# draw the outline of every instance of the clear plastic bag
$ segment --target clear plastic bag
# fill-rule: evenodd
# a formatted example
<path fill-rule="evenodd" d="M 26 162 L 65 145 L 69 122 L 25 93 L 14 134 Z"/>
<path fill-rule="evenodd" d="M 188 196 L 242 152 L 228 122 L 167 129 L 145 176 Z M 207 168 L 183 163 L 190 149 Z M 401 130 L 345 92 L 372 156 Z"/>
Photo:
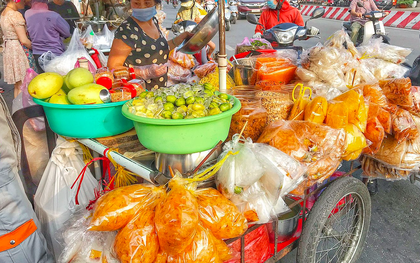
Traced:
<path fill-rule="evenodd" d="M 383 127 L 379 121 L 378 118 L 374 117 L 375 118 L 370 118 L 367 123 L 366 130 L 364 134 L 367 140 L 368 140 L 372 143 L 362 151 L 364 152 L 362 153 L 373 154 L 374 154 L 378 152 L 383 140 L 385 136 L 385 132 Z"/>
<path fill-rule="evenodd" d="M 395 64 L 399 64 L 405 62 L 406 57 L 413 51 L 410 49 L 383 43 L 382 39 L 378 38 L 374 39 L 372 38 L 368 44 L 360 46 L 357 49 L 360 54 L 364 54 L 367 56 L 372 57 L 390 62 Z"/>
<path fill-rule="evenodd" d="M 93 47 L 95 40 L 95 34 L 90 24 L 81 34 L 80 39 L 81 43 L 87 48 L 89 49 Z"/>
<path fill-rule="evenodd" d="M 194 57 L 191 55 L 180 52 L 178 52 L 174 49 L 175 50 L 170 51 L 169 56 L 169 60 L 183 67 L 184 68 L 190 69 L 194 67 L 195 66 Z"/>
<path fill-rule="evenodd" d="M 196 231 L 194 237 L 192 241 L 181 253 L 177 254 L 168 255 L 167 262 L 170 263 L 216 263 L 220 262 L 218 257 L 218 253 L 212 237 L 211 232 L 200 224 L 197 224 Z"/>
<path fill-rule="evenodd" d="M 159 246 L 158 237 L 155 230 L 155 226 L 154 222 L 155 214 L 154 210 L 147 210 L 145 211 L 139 211 L 133 219 L 124 227 L 120 230 L 115 239 L 114 247 L 119 259 L 123 263 L 139 262 L 144 263 L 154 263 L 159 251 Z"/>
<path fill-rule="evenodd" d="M 215 71 L 216 67 L 217 67 L 217 63 L 213 61 L 210 61 L 202 65 L 198 65 L 194 70 L 195 75 L 199 77 L 200 79 L 203 78 L 209 74 Z"/>
<path fill-rule="evenodd" d="M 317 182 L 321 182 L 329 177 L 338 167 L 341 161 L 341 157 L 344 152 L 345 142 L 345 134 L 344 130 L 339 130 L 331 128 L 327 126 L 306 121 L 278 121 L 271 124 L 266 128 L 258 141 L 260 143 L 267 143 L 287 154 L 304 164 L 308 167 L 308 174 L 309 186 Z"/>
<path fill-rule="evenodd" d="M 261 38 L 252 39 L 254 38 L 249 39 L 248 37 L 245 37 L 243 41 L 236 46 L 235 54 L 239 54 L 244 52 L 257 50 L 262 49 L 272 49 L 271 43 L 266 40 Z"/>
<path fill-rule="evenodd" d="M 110 31 L 107 25 L 105 24 L 101 32 L 96 34 L 94 34 L 93 43 L 93 47 L 99 50 L 104 50 L 111 49 L 114 38 L 114 34 Z"/>
<path fill-rule="evenodd" d="M 294 105 L 292 109 L 288 118 L 290 120 L 302 120 L 304 119 L 305 109 L 311 98 L 312 94 L 312 90 L 308 87 L 304 87 L 303 84 L 297 84 L 294 89 L 292 94 L 294 102 Z M 299 93 L 299 95 L 297 99 L 294 98 L 295 89 L 299 87 L 300 88 Z M 308 89 L 309 93 L 309 96 L 305 96 L 307 95 L 305 94 Z"/>
<path fill-rule="evenodd" d="M 155 223 L 156 228 L 159 239 L 159 243 L 163 251 L 169 254 L 178 254 L 185 250 L 192 242 L 196 234 L 199 223 L 199 212 L 197 199 L 192 192 L 196 189 L 184 179 L 176 176 L 169 183 L 170 190 L 163 202 L 158 205 L 156 210 Z"/>
<path fill-rule="evenodd" d="M 57 238 L 63 245 L 64 249 L 57 261 L 59 263 L 66 263 L 70 262 L 85 263 L 105 262 L 112 263 L 117 263 L 120 261 L 114 257 L 112 249 L 116 234 L 116 232 L 106 232 L 88 231 L 87 229 L 91 214 L 91 212 L 84 209 L 81 209 L 73 215 L 57 233 Z"/>
<path fill-rule="evenodd" d="M 70 70 L 74 69 L 74 65 L 75 65 L 79 58 L 83 57 L 87 58 L 92 65 L 96 65 L 86 50 L 85 47 L 80 40 L 80 31 L 76 28 L 73 33 L 70 43 L 67 49 L 64 53 L 50 61 L 45 67 L 45 72 L 53 72 L 57 73 L 61 75 L 66 75 Z M 95 70 L 96 72 L 96 66 L 94 66 Z"/>
<path fill-rule="evenodd" d="M 342 101 L 330 101 L 328 105 L 327 114 L 325 120 L 325 124 L 333 128 L 337 129 L 341 129 L 346 127 L 348 123 L 349 110 L 347 107 L 346 103 Z"/>
<path fill-rule="evenodd" d="M 169 70 L 169 68 L 173 66 L 171 62 L 163 64 L 154 64 L 142 66 L 135 66 L 133 67 L 136 78 L 146 80 L 160 77 L 170 72 L 173 74 L 173 70 Z M 175 66 L 179 67 L 179 64 Z"/>
<path fill-rule="evenodd" d="M 319 96 L 313 99 L 306 105 L 304 113 L 304 120 L 316 123 L 323 123 L 325 119 L 327 114 L 328 104 L 327 100 L 323 97 Z"/>
<path fill-rule="evenodd" d="M 174 61 L 168 61 L 167 66 L 168 64 L 168 78 L 172 80 L 172 81 L 181 82 L 186 82 L 191 76 L 191 70 L 187 68 L 185 68 L 178 64 L 173 62 Z"/>
<path fill-rule="evenodd" d="M 389 79 L 378 82 L 390 103 L 400 106 L 405 107 L 411 107 L 413 104 L 413 98 L 411 92 L 411 80 L 408 78 L 403 78 L 399 79 Z"/>
<path fill-rule="evenodd" d="M 413 171 L 400 169 L 398 167 L 387 165 L 366 155 L 363 155 L 360 160 L 362 167 L 363 171 L 362 176 L 371 179 L 385 179 L 389 181 L 392 181 L 404 179 L 408 179 Z"/>
<path fill-rule="evenodd" d="M 403 158 L 407 150 L 407 141 L 398 142 L 395 138 L 391 136 L 387 136 L 383 141 L 380 147 L 378 152 L 371 156 L 376 159 L 381 161 L 382 162 L 392 166 L 400 167 Z"/>
<path fill-rule="evenodd" d="M 363 150 L 367 145 L 366 139 L 362 132 L 353 124 L 349 124 L 345 127 L 346 135 L 346 142 L 345 151 L 343 155 L 343 159 L 347 161 L 354 160 L 358 158 L 362 152 Z"/>
<path fill-rule="evenodd" d="M 217 190 L 210 188 L 196 190 L 196 194 L 199 206 L 199 212 L 200 220 L 204 227 L 210 230 L 215 237 L 221 239 L 227 239 L 237 237 L 243 234 L 248 228 L 246 219 L 239 211 L 236 206 L 219 192 Z"/>
<path fill-rule="evenodd" d="M 46 65 L 50 62 L 55 58 L 58 56 L 54 54 L 50 51 L 48 51 L 44 53 L 38 58 L 38 63 L 42 70 L 46 71 Z"/>
<path fill-rule="evenodd" d="M 348 112 L 348 123 L 354 124 L 357 128 L 363 132 L 365 131 L 367 122 L 368 114 L 368 107 L 367 107 L 363 96 L 361 91 L 357 89 L 352 89 L 333 99 L 333 101 L 339 101 L 343 102 Z M 334 127 L 337 128 L 344 128 L 342 127 Z"/>
<path fill-rule="evenodd" d="M 91 223 L 90 222 L 89 230 L 96 231 L 112 231 L 117 230 L 125 226 L 135 215 L 140 210 L 154 209 L 155 206 L 162 201 L 165 195 L 165 191 L 164 187 L 156 187 L 152 185 L 142 184 L 137 184 L 133 185 L 127 186 L 117 188 L 105 194 L 99 198 L 96 204 Z"/>
<path fill-rule="evenodd" d="M 412 140 L 418 137 L 419 133 L 416 125 L 410 113 L 404 109 L 398 108 L 396 111 L 391 113 L 392 121 L 392 125 L 393 133 L 395 138 L 399 142 L 401 142 L 405 140 Z"/>
<path fill-rule="evenodd" d="M 219 171 L 216 179 L 217 189 L 228 198 L 232 197 L 236 193 L 241 193 L 245 187 L 249 187 L 256 182 L 263 176 L 265 169 L 258 160 L 252 149 L 253 145 L 252 141 L 248 140 L 243 143 L 239 140 L 239 136 L 235 135 L 231 141 L 225 144 L 223 152 L 218 159 L 222 159 L 228 152 L 238 152 L 238 155 L 230 156 L 228 158 Z"/>
<path fill-rule="evenodd" d="M 379 59 L 371 58 L 367 58 L 369 59 L 363 59 L 362 62 L 365 67 L 370 73 L 374 75 L 375 78 L 379 80 L 384 80 L 390 78 L 403 78 L 408 71 L 408 68 L 406 67 L 389 62 Z"/>
<path fill-rule="evenodd" d="M 382 90 L 379 86 L 378 84 L 363 84 L 355 87 L 355 89 L 356 89 L 360 90 L 363 94 L 363 98 L 364 97 L 368 99 L 370 103 L 373 103 L 383 107 L 385 107 L 388 103 L 387 99 Z"/>
<path fill-rule="evenodd" d="M 271 90 L 272 91 L 263 91 L 257 92 L 256 97 L 261 99 L 261 104 L 267 112 L 268 123 L 274 122 L 272 121 L 287 119 L 293 107 L 294 103 L 291 97 L 291 93 L 287 90 L 279 90 L 275 91 Z"/>

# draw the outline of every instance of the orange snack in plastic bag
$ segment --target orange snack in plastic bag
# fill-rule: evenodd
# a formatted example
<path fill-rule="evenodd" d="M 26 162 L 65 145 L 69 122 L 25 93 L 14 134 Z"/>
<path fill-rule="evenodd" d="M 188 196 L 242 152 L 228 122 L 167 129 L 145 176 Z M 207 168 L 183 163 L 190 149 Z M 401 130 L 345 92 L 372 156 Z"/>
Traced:
<path fill-rule="evenodd" d="M 319 96 L 320 97 L 316 97 L 307 104 L 305 109 L 304 120 L 316 123 L 323 123 L 327 114 L 328 104 L 327 100 L 323 97 Z"/>
<path fill-rule="evenodd" d="M 164 252 L 161 250 L 160 249 L 157 255 L 156 260 L 155 259 L 154 263 L 166 263 L 167 261 L 167 256 L 166 252 Z"/>
<path fill-rule="evenodd" d="M 398 108 L 396 112 L 391 115 L 392 117 L 392 123 L 393 133 L 395 138 L 398 142 L 402 142 L 404 140 L 412 140 L 416 138 L 419 134 L 418 133 L 417 127 L 410 113 L 404 109 Z"/>
<path fill-rule="evenodd" d="M 377 117 L 382 126 L 383 126 L 384 130 L 387 134 L 391 134 L 392 130 L 392 121 L 390 112 L 382 108 L 379 108 L 379 111 Z"/>
<path fill-rule="evenodd" d="M 293 90 L 292 97 L 294 101 L 294 105 L 288 118 L 290 120 L 303 120 L 304 118 L 305 109 L 310 100 L 310 99 L 312 95 L 312 90 L 308 87 L 304 87 L 303 84 L 297 84 L 294 88 Z M 294 96 L 296 88 L 299 88 L 299 95 L 297 99 L 296 100 Z M 305 96 L 305 92 L 309 89 L 309 97 Z"/>
<path fill-rule="evenodd" d="M 345 103 L 348 113 L 348 121 L 349 123 L 353 123 L 356 119 L 357 114 L 359 107 L 360 102 L 364 102 L 363 98 L 364 97 L 355 90 L 357 89 L 352 89 L 340 95 L 333 99 L 333 101 L 340 101 Z"/>
<path fill-rule="evenodd" d="M 385 95 L 390 102 L 397 105 L 405 107 L 412 107 L 413 103 L 413 98 L 411 92 L 411 80 L 408 78 L 403 78 L 399 79 L 394 79 L 380 80 L 379 83 Z"/>
<path fill-rule="evenodd" d="M 346 133 L 346 142 L 345 151 L 343 155 L 343 159 L 347 161 L 354 160 L 358 158 L 362 152 L 362 151 L 367 145 L 366 139 L 362 132 L 353 124 L 348 124 L 345 129 Z"/>
<path fill-rule="evenodd" d="M 363 153 L 372 154 L 374 154 L 378 152 L 383 140 L 385 136 L 384 128 L 383 127 L 377 118 L 376 117 L 374 118 L 370 118 L 367 123 L 366 130 L 364 133 L 365 136 L 372 144 L 367 147 L 363 149 Z"/>
<path fill-rule="evenodd" d="M 177 254 L 183 251 L 186 247 L 190 245 L 196 233 L 198 223 L 199 223 L 198 203 L 196 198 L 191 191 L 196 189 L 187 189 L 192 186 L 185 179 L 178 177 L 174 177 L 169 183 L 169 187 L 171 190 L 167 195 L 164 201 L 157 206 L 156 212 L 155 223 L 159 239 L 159 243 L 163 251 L 169 254 Z"/>
<path fill-rule="evenodd" d="M 145 211 L 141 211 L 116 235 L 114 246 L 116 253 L 121 262 L 122 263 L 153 263 L 158 255 L 159 247 L 158 238 L 155 230 L 154 217 L 155 212 L 152 210 L 147 210 Z"/>
<path fill-rule="evenodd" d="M 344 128 L 347 126 L 348 122 L 348 109 L 345 102 L 341 101 L 331 101 L 328 105 L 327 114 L 325 119 L 325 123 L 329 126 L 333 128 L 339 129 Z"/>
<path fill-rule="evenodd" d="M 279 58 L 273 57 L 259 57 L 256 59 L 255 68 L 257 70 L 259 70 L 262 66 L 267 65 L 273 66 L 273 64 L 279 65 L 288 64 L 290 63 L 290 61 L 286 59 Z"/>
<path fill-rule="evenodd" d="M 183 251 L 177 254 L 169 254 L 167 260 L 168 263 L 217 263 L 222 262 L 219 258 L 213 239 L 209 230 L 198 224 L 196 228 L 196 232 L 193 239 Z"/>
<path fill-rule="evenodd" d="M 232 202 L 215 189 L 210 188 L 196 190 L 196 194 L 199 206 L 199 212 L 200 220 L 204 227 L 210 230 L 216 238 L 227 239 L 237 237 L 243 234 L 248 228 L 246 219 L 244 216 Z"/>
<path fill-rule="evenodd" d="M 363 93 L 363 96 L 368 99 L 371 103 L 374 103 L 380 106 L 386 106 L 388 102 L 387 103 L 387 99 L 379 85 L 375 84 L 374 85 L 368 84 L 364 84 L 366 85 L 360 85 L 356 86 L 356 89 L 360 89 Z"/>
<path fill-rule="evenodd" d="M 172 61 L 185 68 L 191 69 L 192 68 L 195 66 L 194 59 L 192 55 L 187 54 L 180 52 L 176 52 L 175 49 L 173 50 L 171 50 L 169 54 L 169 59 Z"/>
<path fill-rule="evenodd" d="M 356 126 L 360 131 L 364 132 L 366 129 L 367 122 L 368 116 L 368 104 L 366 104 L 363 98 L 362 96 L 359 105 L 355 118 L 356 119 L 348 122 L 356 125 Z"/>
<path fill-rule="evenodd" d="M 164 187 L 156 187 L 152 185 L 142 184 L 135 184 L 130 186 L 120 187 L 115 189 L 105 194 L 99 198 L 96 204 L 92 220 L 89 227 L 89 230 L 94 231 L 114 231 L 123 227 L 132 219 L 139 209 L 153 209 L 163 198 L 165 194 L 165 190 Z"/>
<path fill-rule="evenodd" d="M 282 84 L 288 84 L 293 78 L 297 67 L 294 65 L 289 64 L 285 64 L 280 66 L 279 65 L 267 66 L 265 65 L 258 70 L 257 77 L 257 81 L 268 80 L 275 81 Z"/>
<path fill-rule="evenodd" d="M 212 235 L 213 236 L 213 240 L 218 256 L 220 260 L 224 261 L 229 260 L 232 256 L 232 252 L 225 242 L 224 241 L 217 238 Z M 211 236 L 211 233 L 210 234 Z"/>

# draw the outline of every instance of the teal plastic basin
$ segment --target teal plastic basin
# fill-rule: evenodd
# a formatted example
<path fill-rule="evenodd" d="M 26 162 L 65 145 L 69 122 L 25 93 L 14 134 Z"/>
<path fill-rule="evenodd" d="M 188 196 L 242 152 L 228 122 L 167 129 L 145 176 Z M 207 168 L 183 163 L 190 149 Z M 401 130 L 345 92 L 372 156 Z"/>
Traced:
<path fill-rule="evenodd" d="M 234 97 L 234 104 L 232 109 L 217 115 L 204 117 L 200 118 L 175 120 L 171 119 L 155 119 L 138 116 L 129 112 L 128 108 L 131 104 L 131 100 L 125 104 L 122 109 L 123 115 L 134 122 L 134 126 L 140 142 L 145 147 L 156 152 L 170 154 L 187 154 L 205 151 L 213 148 L 220 140 L 224 141 L 228 136 L 232 115 L 239 111 L 241 107 L 240 101 Z"/>
<path fill-rule="evenodd" d="M 77 138 L 95 138 L 111 136 L 123 133 L 133 128 L 133 122 L 124 117 L 121 112 L 122 107 L 127 101 L 110 103 L 86 105 L 67 105 L 50 103 L 34 98 L 34 102 L 42 106 L 43 106 L 45 114 L 52 131 L 63 136 Z"/>

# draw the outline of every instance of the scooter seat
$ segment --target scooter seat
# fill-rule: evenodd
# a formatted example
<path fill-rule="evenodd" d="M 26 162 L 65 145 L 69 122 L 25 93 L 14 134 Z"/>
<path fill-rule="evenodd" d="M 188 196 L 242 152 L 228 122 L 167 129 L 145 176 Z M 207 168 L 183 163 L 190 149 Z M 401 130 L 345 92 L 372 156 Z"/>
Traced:
<path fill-rule="evenodd" d="M 349 22 L 344 22 L 343 25 L 344 28 L 350 30 L 351 30 L 351 24 L 353 23 Z"/>

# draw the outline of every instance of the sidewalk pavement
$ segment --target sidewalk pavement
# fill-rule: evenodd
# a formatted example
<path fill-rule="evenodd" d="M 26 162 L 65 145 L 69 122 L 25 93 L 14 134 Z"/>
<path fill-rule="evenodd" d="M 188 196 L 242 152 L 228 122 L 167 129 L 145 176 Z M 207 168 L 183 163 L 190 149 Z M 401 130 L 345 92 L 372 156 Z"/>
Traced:
<path fill-rule="evenodd" d="M 390 10 L 390 14 L 382 20 L 385 26 L 410 29 L 420 30 L 420 7 L 415 8 L 394 8 Z M 348 7 L 333 7 L 329 6 L 309 5 L 303 5 L 301 13 L 306 16 L 310 16 L 315 8 L 321 7 L 327 10 L 326 11 L 323 18 L 338 20 L 347 21 L 350 19 L 350 14 L 348 11 Z"/>

